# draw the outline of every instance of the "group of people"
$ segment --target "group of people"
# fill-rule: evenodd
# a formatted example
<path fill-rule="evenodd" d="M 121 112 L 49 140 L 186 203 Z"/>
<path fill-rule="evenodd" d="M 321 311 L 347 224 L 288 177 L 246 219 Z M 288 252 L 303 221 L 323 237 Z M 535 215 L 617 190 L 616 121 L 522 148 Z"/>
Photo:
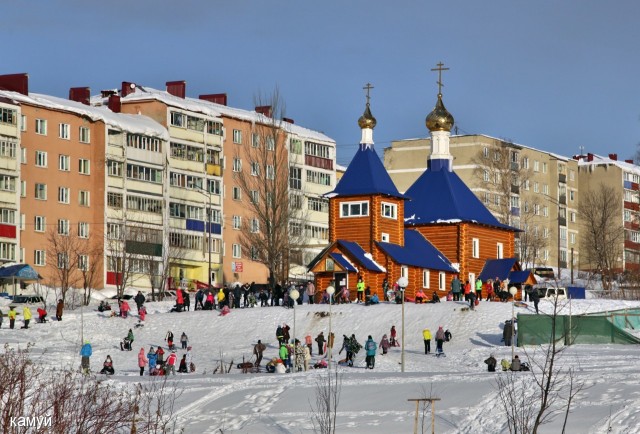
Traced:
<path fill-rule="evenodd" d="M 23 324 L 22 329 L 29 329 L 29 325 L 33 317 L 31 310 L 28 306 L 23 306 L 22 310 Z M 9 320 L 9 329 L 15 329 L 15 323 L 18 313 L 15 306 L 10 305 L 7 313 L 7 317 Z M 37 310 L 38 315 L 37 322 L 42 323 L 47 322 L 47 312 L 45 307 L 38 307 Z M 64 308 L 64 303 L 61 298 L 56 305 L 56 319 L 61 322 Z M 4 315 L 1 309 L 0 312 L 0 329 L 2 326 Z"/>
<path fill-rule="evenodd" d="M 528 363 L 521 361 L 518 355 L 514 355 L 514 356 L 510 363 L 508 359 L 501 359 L 501 367 L 503 371 L 531 371 Z M 488 372 L 495 372 L 497 365 L 497 360 L 492 353 L 484 362 L 488 368 Z"/>
<path fill-rule="evenodd" d="M 443 346 L 444 342 L 449 342 L 452 338 L 452 334 L 448 329 L 444 330 L 443 326 L 439 326 L 438 330 L 437 330 L 435 335 L 436 347 L 436 356 L 440 356 L 444 354 Z M 431 344 L 432 336 L 431 332 L 429 328 L 425 328 L 423 331 L 423 337 L 425 348 L 425 354 L 427 355 L 431 353 Z"/>

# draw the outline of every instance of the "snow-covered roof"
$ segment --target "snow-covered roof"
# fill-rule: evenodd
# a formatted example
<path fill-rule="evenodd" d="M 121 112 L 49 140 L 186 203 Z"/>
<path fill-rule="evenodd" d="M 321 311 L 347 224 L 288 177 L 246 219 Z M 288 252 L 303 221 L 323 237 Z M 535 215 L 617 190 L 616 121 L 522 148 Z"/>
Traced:
<path fill-rule="evenodd" d="M 137 134 L 142 134 L 168 140 L 169 136 L 168 131 L 161 125 L 152 119 L 146 116 L 119 113 L 115 113 L 105 107 L 98 107 L 87 105 L 74 101 L 53 96 L 34 93 L 29 93 L 28 96 L 17 92 L 0 90 L 0 96 L 9 98 L 17 103 L 23 103 L 47 108 L 56 110 L 69 112 L 84 116 L 94 121 L 101 121 L 108 125 L 119 129 Z"/>
<path fill-rule="evenodd" d="M 610 164 L 615 165 L 626 171 L 635 173 L 640 175 L 640 166 L 633 163 L 629 163 L 623 160 L 614 160 L 610 158 L 594 154 L 591 154 L 593 157 L 592 161 L 589 161 L 585 158 L 581 158 L 577 161 L 579 166 L 595 165 L 604 164 Z"/>
<path fill-rule="evenodd" d="M 187 97 L 183 98 L 175 96 L 165 91 L 160 90 L 138 85 L 133 92 L 122 98 L 122 101 L 141 101 L 150 99 L 160 101 L 168 105 L 180 108 L 189 111 L 202 114 L 213 117 L 220 117 L 224 116 L 254 123 L 265 122 L 265 116 L 255 111 L 235 108 L 219 104 L 204 100 Z M 335 144 L 334 140 L 322 133 L 293 124 L 283 121 L 280 126 L 289 133 L 297 135 L 305 138 L 327 142 Z M 105 101 L 101 96 L 91 97 L 91 104 Z"/>

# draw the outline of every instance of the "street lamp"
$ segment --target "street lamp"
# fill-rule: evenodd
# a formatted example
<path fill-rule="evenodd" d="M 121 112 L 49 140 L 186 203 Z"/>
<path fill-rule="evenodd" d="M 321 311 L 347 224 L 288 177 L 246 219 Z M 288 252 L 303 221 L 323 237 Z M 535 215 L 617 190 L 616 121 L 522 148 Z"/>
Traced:
<path fill-rule="evenodd" d="M 408 279 L 403 276 L 398 279 L 397 283 L 400 289 L 402 297 L 402 321 L 401 344 L 401 372 L 405 373 L 405 359 L 404 355 L 405 349 L 405 345 L 404 341 L 405 335 L 405 289 L 408 285 Z"/>
<path fill-rule="evenodd" d="M 295 307 L 297 303 L 297 300 L 300 294 L 298 290 L 294 288 L 294 289 L 290 291 L 289 296 L 293 301 L 293 335 L 294 347 L 294 372 L 297 371 L 297 362 L 296 353 L 297 349 L 296 334 L 296 320 Z"/>
<path fill-rule="evenodd" d="M 512 336 L 511 340 L 512 358 L 513 361 L 514 357 L 514 342 L 516 337 L 515 334 L 516 330 L 515 329 L 515 323 L 514 325 L 515 317 L 514 309 L 515 301 L 515 297 L 517 293 L 517 289 L 514 285 L 509 288 L 509 293 L 511 294 L 512 298 L 512 316 L 511 323 L 512 331 L 511 336 Z"/>
<path fill-rule="evenodd" d="M 329 296 L 329 329 L 328 342 L 331 338 L 332 330 L 332 297 L 335 292 L 335 288 L 333 286 L 329 286 L 328 288 L 327 286 L 326 292 Z M 328 369 L 331 370 L 332 346 L 328 345 Z"/>
<path fill-rule="evenodd" d="M 207 214 L 208 228 L 206 226 L 205 228 L 208 232 L 208 287 L 211 292 L 212 289 L 212 276 L 211 278 L 212 270 L 212 264 L 211 260 L 212 248 L 212 208 L 211 193 L 208 191 L 197 186 L 198 190 L 197 191 L 201 194 L 208 196 L 209 206 Z"/>

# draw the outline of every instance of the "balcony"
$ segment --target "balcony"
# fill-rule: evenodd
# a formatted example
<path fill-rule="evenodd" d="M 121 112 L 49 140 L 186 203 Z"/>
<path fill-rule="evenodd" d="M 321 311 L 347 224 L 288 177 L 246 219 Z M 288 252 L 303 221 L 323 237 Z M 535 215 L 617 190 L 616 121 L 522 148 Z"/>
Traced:
<path fill-rule="evenodd" d="M 567 184 L 566 183 L 566 174 L 562 173 L 560 173 L 558 179 L 559 183 Z"/>
<path fill-rule="evenodd" d="M 143 255 L 150 256 L 162 256 L 162 244 L 156 244 L 147 242 L 143 242 L 128 240 L 126 240 L 125 247 L 125 252 L 130 253 Z"/>
<path fill-rule="evenodd" d="M 512 171 L 519 171 L 520 167 L 518 162 L 511 162 L 510 167 Z"/>
<path fill-rule="evenodd" d="M 567 201 L 566 194 L 563 194 L 559 196 L 559 201 L 558 199 L 559 204 L 566 205 Z"/>
<path fill-rule="evenodd" d="M 567 226 L 567 222 L 566 217 L 558 217 L 558 225 L 561 226 Z"/>
<path fill-rule="evenodd" d="M 206 171 L 208 175 L 217 176 L 222 176 L 222 166 L 218 164 L 213 164 L 207 163 L 206 166 Z"/>
<path fill-rule="evenodd" d="M 559 267 L 562 268 L 568 268 L 568 264 L 567 261 L 564 261 L 560 260 L 559 263 Z"/>
<path fill-rule="evenodd" d="M 310 155 L 305 155 L 305 165 L 309 166 L 323 169 L 328 170 L 333 170 L 333 160 L 319 157 Z"/>
<path fill-rule="evenodd" d="M 520 208 L 518 207 L 511 207 L 511 215 L 514 216 L 520 216 Z"/>
<path fill-rule="evenodd" d="M 515 194 L 519 194 L 520 193 L 520 189 L 519 185 L 511 185 L 511 193 Z"/>

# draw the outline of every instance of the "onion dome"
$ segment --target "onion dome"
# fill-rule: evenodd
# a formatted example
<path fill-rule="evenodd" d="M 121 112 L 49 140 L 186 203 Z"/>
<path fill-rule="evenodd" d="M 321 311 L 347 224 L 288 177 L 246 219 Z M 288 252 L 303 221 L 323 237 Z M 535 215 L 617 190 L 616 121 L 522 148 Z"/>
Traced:
<path fill-rule="evenodd" d="M 358 124 L 361 129 L 374 129 L 377 123 L 376 119 L 371 113 L 369 103 L 367 103 L 365 110 L 362 116 L 358 120 Z"/>
<path fill-rule="evenodd" d="M 444 105 L 442 101 L 442 95 L 443 94 L 439 93 L 437 102 L 435 107 L 427 116 L 425 122 L 427 128 L 431 131 L 445 131 L 450 132 L 451 129 L 454 123 L 454 119 L 452 115 L 448 112 Z"/>

